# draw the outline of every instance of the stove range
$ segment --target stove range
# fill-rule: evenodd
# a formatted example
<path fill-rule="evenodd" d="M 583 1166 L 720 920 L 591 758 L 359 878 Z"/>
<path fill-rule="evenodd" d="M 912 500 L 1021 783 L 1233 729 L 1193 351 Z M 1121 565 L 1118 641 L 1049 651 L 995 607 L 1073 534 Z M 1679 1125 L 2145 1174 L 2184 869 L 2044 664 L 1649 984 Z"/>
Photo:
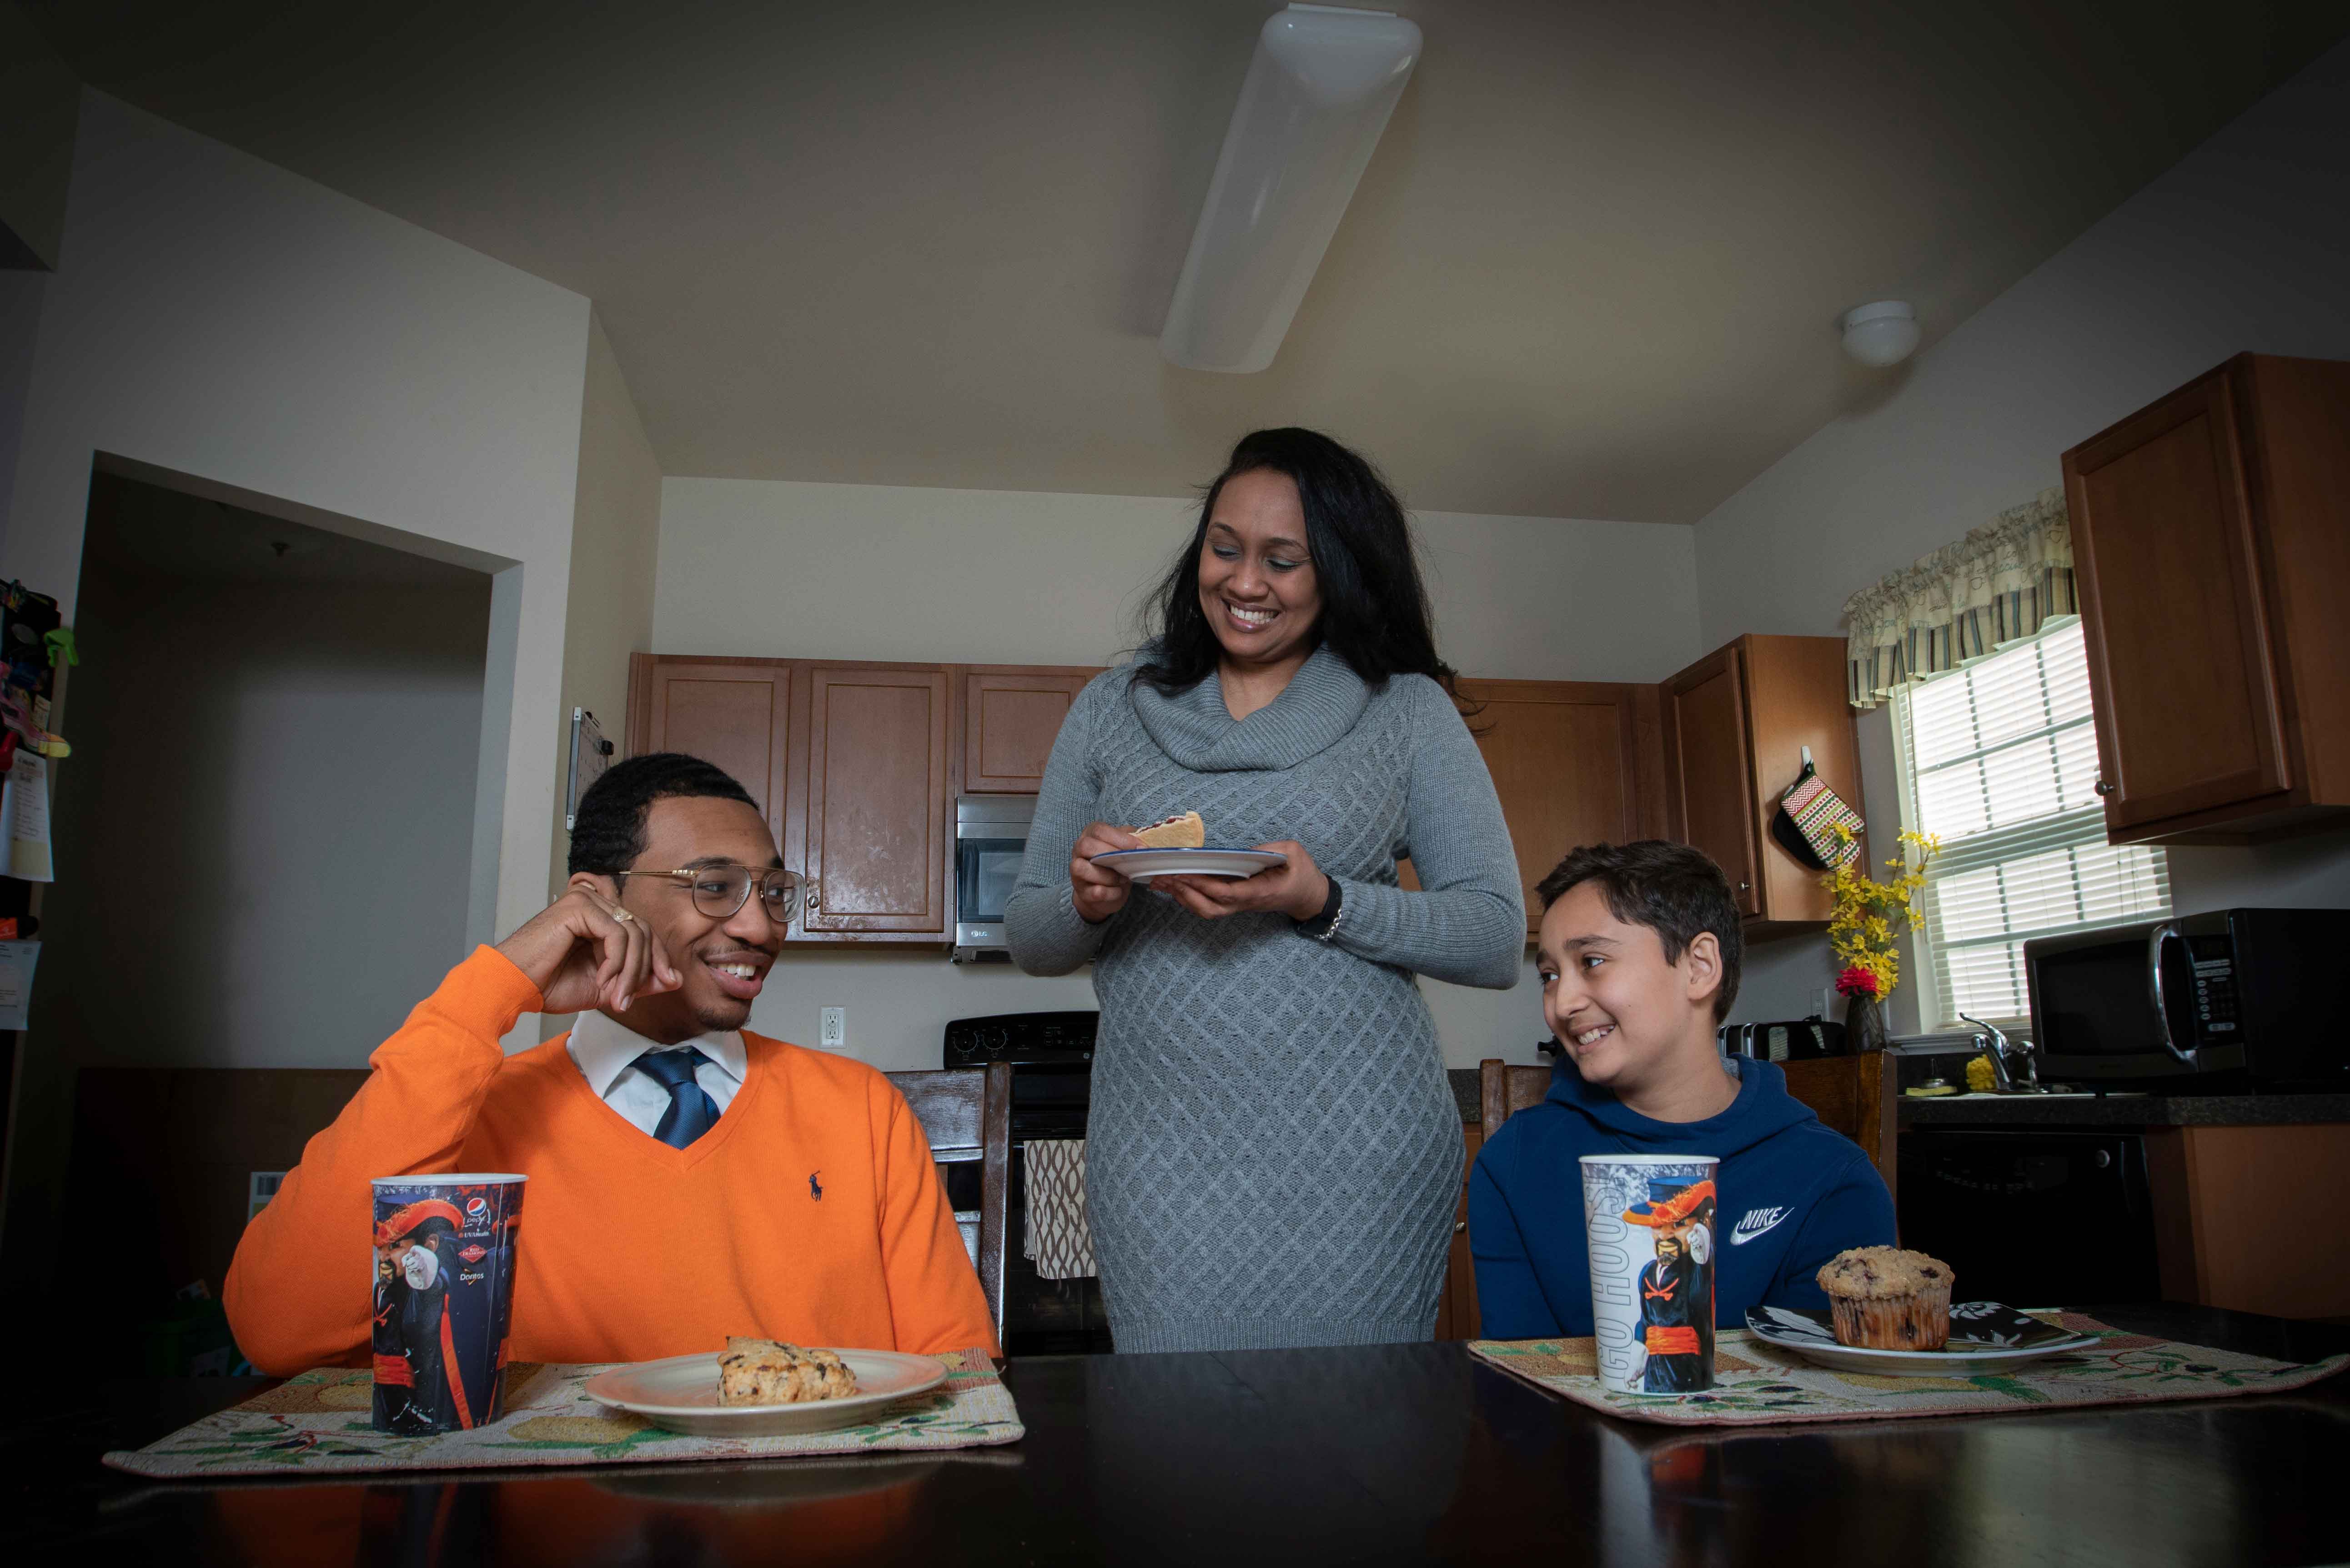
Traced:
<path fill-rule="evenodd" d="M 1008 1355 L 1109 1351 L 1112 1345 L 1097 1280 L 1044 1280 L 1023 1254 L 1025 1207 L 1024 1145 L 1030 1139 L 1067 1139 L 1086 1137 L 1091 1069 L 1099 1014 L 1092 1010 L 991 1015 L 954 1020 L 945 1025 L 943 1061 L 948 1067 L 979 1066 L 1003 1061 L 1013 1067 L 1012 1083 L 1009 1223 L 1005 1251 L 1003 1347 Z M 953 1180 L 977 1166 L 949 1167 L 951 1194 L 959 1209 L 970 1206 L 953 1191 Z"/>

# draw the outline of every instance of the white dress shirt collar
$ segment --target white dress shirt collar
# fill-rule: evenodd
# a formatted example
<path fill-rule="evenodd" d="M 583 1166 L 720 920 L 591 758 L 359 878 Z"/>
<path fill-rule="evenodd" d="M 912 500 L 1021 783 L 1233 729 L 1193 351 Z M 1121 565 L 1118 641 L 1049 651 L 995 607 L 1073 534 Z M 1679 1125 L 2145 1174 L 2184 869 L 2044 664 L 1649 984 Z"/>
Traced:
<path fill-rule="evenodd" d="M 747 1052 L 740 1032 L 731 1031 L 708 1033 L 670 1047 L 641 1035 L 599 1011 L 578 1014 L 567 1043 L 568 1053 L 598 1099 L 608 1096 L 616 1080 L 644 1053 L 691 1045 L 700 1050 L 739 1085 L 747 1075 Z"/>

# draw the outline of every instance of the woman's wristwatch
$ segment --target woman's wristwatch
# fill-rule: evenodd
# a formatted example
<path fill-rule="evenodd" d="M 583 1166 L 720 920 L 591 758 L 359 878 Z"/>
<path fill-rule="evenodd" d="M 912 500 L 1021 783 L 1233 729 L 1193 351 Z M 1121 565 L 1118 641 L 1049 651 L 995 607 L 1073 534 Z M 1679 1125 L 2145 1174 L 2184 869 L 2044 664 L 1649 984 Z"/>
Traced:
<path fill-rule="evenodd" d="M 1320 912 L 1311 919 L 1296 922 L 1295 929 L 1301 934 L 1326 943 L 1336 935 L 1343 917 L 1342 885 L 1336 877 L 1327 877 L 1328 890 Z"/>

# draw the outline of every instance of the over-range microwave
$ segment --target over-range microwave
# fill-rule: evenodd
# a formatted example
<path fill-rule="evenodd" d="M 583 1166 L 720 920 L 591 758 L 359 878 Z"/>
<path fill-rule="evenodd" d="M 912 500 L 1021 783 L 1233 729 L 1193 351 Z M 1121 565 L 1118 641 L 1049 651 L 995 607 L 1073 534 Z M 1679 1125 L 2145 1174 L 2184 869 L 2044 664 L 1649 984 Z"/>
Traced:
<path fill-rule="evenodd" d="M 1009 961 L 1004 926 L 1004 911 L 1019 877 L 1036 801 L 1035 794 L 962 794 L 956 800 L 954 962 Z"/>
<path fill-rule="evenodd" d="M 2237 909 L 2027 941 L 2022 950 L 2041 1078 L 2158 1088 L 2230 1085 L 2250 1087 L 2350 1089 L 2350 1028 L 2345 1028 L 2338 975 L 2350 953 L 2350 909 Z"/>

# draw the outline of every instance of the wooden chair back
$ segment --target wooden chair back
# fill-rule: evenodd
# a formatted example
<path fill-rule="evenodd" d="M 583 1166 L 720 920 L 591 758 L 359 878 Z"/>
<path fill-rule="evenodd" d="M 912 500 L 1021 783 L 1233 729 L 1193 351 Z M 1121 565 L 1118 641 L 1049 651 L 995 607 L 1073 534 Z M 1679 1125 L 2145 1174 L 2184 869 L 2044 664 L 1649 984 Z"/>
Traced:
<path fill-rule="evenodd" d="M 1898 1106 L 1896 1079 L 1880 1053 L 1781 1063 L 1790 1096 L 1814 1111 L 1822 1123 L 1861 1147 L 1897 1199 Z M 1488 1139 L 1511 1115 L 1540 1102 L 1548 1092 L 1550 1067 L 1512 1066 L 1493 1058 L 1481 1063 L 1482 1136 Z"/>
<path fill-rule="evenodd" d="M 1004 1249 L 1007 1238 L 1012 1069 L 999 1062 L 987 1066 L 888 1074 L 922 1125 L 943 1183 L 950 1165 L 977 1162 L 981 1167 L 981 1207 L 974 1210 L 957 1210 L 955 1217 L 983 1291 L 1000 1345 L 1003 1327 Z"/>
<path fill-rule="evenodd" d="M 1511 1066 L 1497 1059 L 1486 1059 L 1480 1064 L 1481 1110 L 1481 1136 L 1487 1140 L 1512 1114 L 1540 1103 L 1546 1096 L 1552 1075 L 1551 1066 Z"/>
<path fill-rule="evenodd" d="M 1783 1062 L 1789 1095 L 1814 1111 L 1823 1125 L 1858 1144 L 1877 1168 L 1889 1191 L 1897 1198 L 1898 1077 L 1883 1053 Z"/>

